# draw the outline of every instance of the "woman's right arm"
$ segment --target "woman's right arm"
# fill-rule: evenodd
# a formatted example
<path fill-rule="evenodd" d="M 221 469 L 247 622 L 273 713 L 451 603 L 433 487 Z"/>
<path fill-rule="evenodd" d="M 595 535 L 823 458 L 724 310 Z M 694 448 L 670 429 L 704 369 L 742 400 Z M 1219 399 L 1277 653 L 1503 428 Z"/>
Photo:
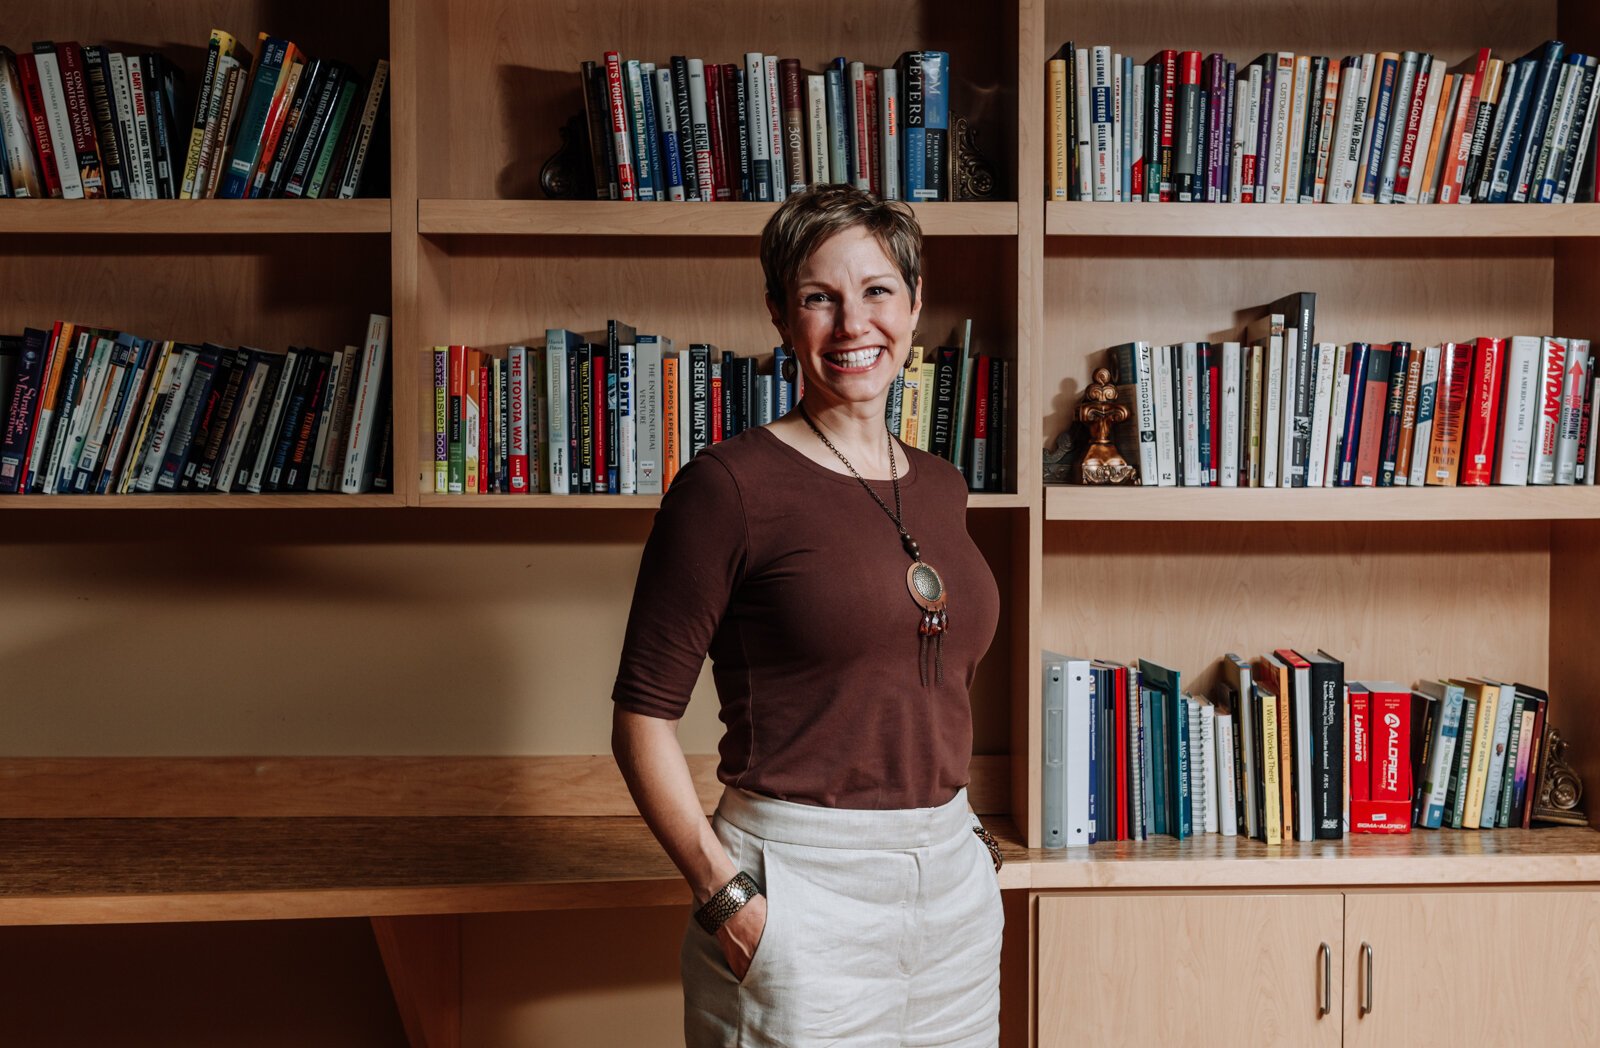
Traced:
<path fill-rule="evenodd" d="M 659 842 L 689 884 L 698 908 L 739 872 L 704 816 L 676 731 L 679 722 L 616 708 L 613 715 L 612 750 L 638 809 Z M 716 934 L 734 976 L 742 980 L 764 930 L 766 909 L 764 896 L 757 896 L 734 914 Z"/>

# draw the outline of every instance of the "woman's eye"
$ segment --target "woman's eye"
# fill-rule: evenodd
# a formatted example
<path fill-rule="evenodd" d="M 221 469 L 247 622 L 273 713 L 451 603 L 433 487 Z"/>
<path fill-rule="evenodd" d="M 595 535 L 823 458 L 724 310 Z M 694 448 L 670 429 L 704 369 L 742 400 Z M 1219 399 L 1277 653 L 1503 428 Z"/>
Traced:
<path fill-rule="evenodd" d="M 823 302 L 827 300 L 827 295 L 824 293 L 813 293 L 806 296 L 804 300 L 806 304 L 815 304 Z"/>
<path fill-rule="evenodd" d="M 868 289 L 868 294 L 874 296 L 886 295 L 891 293 L 890 289 L 882 286 L 874 286 Z"/>

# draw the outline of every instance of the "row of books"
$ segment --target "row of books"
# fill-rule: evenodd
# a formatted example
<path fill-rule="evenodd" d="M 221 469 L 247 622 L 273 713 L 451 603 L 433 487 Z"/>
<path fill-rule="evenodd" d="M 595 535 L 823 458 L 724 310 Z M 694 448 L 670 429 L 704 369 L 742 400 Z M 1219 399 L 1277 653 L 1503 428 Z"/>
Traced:
<path fill-rule="evenodd" d="M 374 314 L 369 320 L 364 345 L 330 353 L 292 346 L 286 353 L 160 340 L 63 322 L 0 340 L 0 416 L 6 423 L 0 448 L 0 494 L 93 494 L 155 492 L 362 492 L 392 488 L 392 419 L 388 359 L 389 317 Z"/>
<path fill-rule="evenodd" d="M 806 73 L 797 59 L 747 52 L 742 63 L 706 64 L 702 59 L 673 56 L 661 66 L 607 52 L 601 62 L 584 62 L 581 69 L 596 197 L 616 200 L 779 201 L 813 183 L 848 183 L 885 199 L 930 201 L 949 200 L 948 155 L 950 60 L 947 51 L 909 51 L 894 66 L 881 69 L 839 57 L 822 73 Z"/>
<path fill-rule="evenodd" d="M 1105 46 L 1080 48 L 1069 41 L 1049 63 L 1049 200 L 1276 203 L 1566 203 L 1595 200 L 1596 56 L 1568 52 L 1561 41 L 1550 40 L 1515 60 L 1496 58 L 1486 47 L 1448 71 L 1444 59 L 1423 51 L 1366 53 L 1337 58 L 1268 51 L 1243 67 L 1216 52 L 1160 50 L 1142 64 Z"/>
<path fill-rule="evenodd" d="M 319 197 L 355 197 L 362 189 L 365 172 L 387 167 L 368 160 L 385 143 L 387 62 L 381 59 L 366 80 L 342 62 L 311 57 L 287 40 L 260 34 L 255 64 L 231 34 L 211 30 L 204 76 L 192 102 L 192 121 L 182 122 L 188 112 L 180 70 L 160 54 L 127 55 L 106 47 L 41 41 L 21 56 L 0 47 L 0 195 L 22 198 L 127 199 Z"/>
<path fill-rule="evenodd" d="M 1335 344 L 1315 341 L 1315 293 L 1299 292 L 1280 300 L 1244 330 L 1242 342 L 1122 343 L 1110 355 L 1129 418 L 1116 432 L 1119 448 L 1146 485 L 1252 487 L 1563 485 L 1596 483 L 1597 387 L 1589 340 L 1549 336 L 1486 337 L 1422 347 L 1407 342 Z"/>
<path fill-rule="evenodd" d="M 434 347 L 434 490 L 441 493 L 660 494 L 668 488 L 680 465 L 707 447 L 785 415 L 804 389 L 784 347 L 775 347 L 769 372 L 761 360 L 701 343 L 675 349 L 673 340 L 612 320 L 601 340 L 563 329 L 548 329 L 544 348 L 513 344 L 502 355 L 462 345 Z M 919 347 L 894 381 L 886 408 L 886 425 L 906 443 L 948 459 L 968 477 L 973 490 L 1003 490 L 1003 408 L 991 412 L 990 405 L 1006 403 L 1006 362 L 970 352 L 970 322 L 963 347 L 940 347 L 929 360 Z"/>
<path fill-rule="evenodd" d="M 1492 828 L 1530 825 L 1549 698 L 1542 689 L 1479 678 L 1419 681 L 1414 690 L 1390 681 L 1345 681 L 1344 663 L 1326 653 L 1280 648 L 1251 662 L 1231 652 L 1223 658 L 1217 687 L 1211 697 L 1182 690 L 1179 672 L 1144 659 L 1127 665 L 1045 652 L 1042 658 L 1045 737 L 1042 817 L 1046 848 L 1170 835 L 1180 839 L 1203 833 L 1251 837 L 1269 844 L 1342 838 L 1345 833 L 1406 833 L 1410 827 Z"/>

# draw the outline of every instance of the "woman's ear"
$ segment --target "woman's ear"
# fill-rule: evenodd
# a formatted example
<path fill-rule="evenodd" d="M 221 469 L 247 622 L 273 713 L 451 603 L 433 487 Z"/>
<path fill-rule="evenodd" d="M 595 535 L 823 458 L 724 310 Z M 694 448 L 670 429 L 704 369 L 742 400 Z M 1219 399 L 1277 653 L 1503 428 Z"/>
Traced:
<path fill-rule="evenodd" d="M 786 318 L 782 308 L 769 293 L 765 299 L 771 321 L 773 325 L 780 335 L 784 345 L 793 345 L 790 337 Z"/>
<path fill-rule="evenodd" d="M 922 292 L 923 284 L 922 277 L 919 276 L 916 283 L 910 317 L 911 325 L 915 330 L 919 319 L 923 304 Z"/>

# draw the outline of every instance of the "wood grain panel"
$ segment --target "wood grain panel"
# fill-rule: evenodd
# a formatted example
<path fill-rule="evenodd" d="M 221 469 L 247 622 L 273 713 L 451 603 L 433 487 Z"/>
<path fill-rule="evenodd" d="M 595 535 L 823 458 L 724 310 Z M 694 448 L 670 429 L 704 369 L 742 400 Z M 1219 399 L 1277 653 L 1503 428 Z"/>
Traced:
<path fill-rule="evenodd" d="M 1600 591 L 1600 522 L 1561 522 L 1552 525 L 1550 568 L 1550 653 L 1549 690 L 1552 700 L 1549 721 L 1570 744 L 1565 755 L 1583 783 L 1584 793 L 1580 805 L 1593 825 L 1600 825 L 1600 805 L 1595 799 L 1600 788 L 1600 719 L 1597 715 L 1596 697 L 1600 695 L 1600 675 L 1593 657 L 1595 639 L 1600 633 L 1600 608 L 1594 596 Z"/>
<path fill-rule="evenodd" d="M 258 347 L 279 352 L 292 345 L 330 350 L 363 343 L 369 313 L 390 313 L 389 243 L 382 237 L 327 237 L 300 235 L 237 238 L 97 235 L 65 238 L 46 235 L 7 236 L 0 257 L 0 330 L 19 331 L 28 326 L 46 328 L 59 320 L 138 333 L 146 337 Z"/>
<path fill-rule="evenodd" d="M 1391 679 L 1409 683 L 1420 677 L 1474 675 L 1529 681 L 1546 680 L 1548 648 L 1549 557 L 1546 525 L 1486 522 L 1472 525 L 1411 523 L 1122 524 L 1114 528 L 1052 524 L 1045 535 L 1043 621 L 1046 648 L 1121 661 L 1144 658 L 1179 669 L 1188 688 L 1207 692 L 1216 683 L 1220 658 L 1230 650 L 1250 659 L 1281 646 L 1322 648 L 1344 661 L 1347 679 Z"/>
<path fill-rule="evenodd" d="M 1080 47 L 1105 43 L 1141 62 L 1164 46 L 1225 52 L 1230 60 L 1247 63 L 1266 50 L 1341 56 L 1350 53 L 1406 47 L 1434 52 L 1452 65 L 1487 45 L 1498 54 L 1520 55 L 1556 33 L 1557 0 L 1477 0 L 1440 7 L 1398 6 L 1379 0 L 1146 0 L 1135 3 L 1101 3 L 1096 0 L 1053 0 L 1047 5 L 1046 40 L 1051 52 L 1070 38 Z"/>
<path fill-rule="evenodd" d="M 189 235 L 384 234 L 390 231 L 390 203 L 389 199 L 327 200 L 7 200 L 0 207 L 0 234 L 168 234 Z"/>
<path fill-rule="evenodd" d="M 1474 238 L 1592 237 L 1600 233 L 1600 213 L 1590 204 L 1536 206 L 1508 205 L 1362 207 L 1353 205 L 1318 206 L 1295 204 L 1197 204 L 1178 207 L 1120 203 L 1047 202 L 1047 233 L 1053 236 L 1096 237 L 1219 237 L 1284 239 L 1301 238 L 1363 239 L 1423 238 L 1452 240 Z"/>
<path fill-rule="evenodd" d="M 1287 489 L 1161 488 L 1060 485 L 1046 488 L 1045 516 L 1049 521 L 1228 521 L 1251 522 L 1292 521 L 1460 521 L 1600 519 L 1600 488 L 1576 486 Z"/>
<path fill-rule="evenodd" d="M 502 0 L 468 0 L 451 4 L 439 75 L 466 104 L 452 105 L 447 125 L 423 125 L 422 134 L 452 158 L 448 168 L 432 172 L 422 186 L 424 197 L 515 199 L 538 196 L 539 166 L 561 146 L 558 130 L 568 115 L 585 112 L 578 73 L 582 60 L 601 61 L 605 50 L 660 64 L 675 54 L 703 57 L 706 62 L 738 62 L 748 50 L 798 58 L 809 71 L 818 71 L 838 55 L 880 66 L 892 63 L 903 51 L 925 47 L 952 53 L 952 112 L 972 114 L 978 122 L 985 151 L 998 161 L 1004 195 L 1014 200 L 1013 133 L 1017 83 L 1003 28 L 1013 16 L 1007 10 L 942 0 L 908 5 L 891 0 L 827 0 L 801 8 L 718 0 L 683 6 L 666 6 L 641 0 L 603 0 L 561 8 Z"/>
<path fill-rule="evenodd" d="M 453 915 L 370 918 L 373 934 L 382 955 L 389 981 L 411 1048 L 459 1048 L 461 1043 L 462 997 L 461 917 Z"/>
<path fill-rule="evenodd" d="M 1419 241 L 1233 240 L 1054 240 L 1046 244 L 1045 350 L 1040 378 L 1044 441 L 1049 445 L 1067 423 L 1094 366 L 1104 361 L 1106 347 L 1137 339 L 1158 343 L 1236 339 L 1267 303 L 1298 289 L 1317 291 L 1317 340 L 1331 342 L 1408 340 L 1418 345 L 1491 334 L 1551 332 L 1553 264 L 1549 243 L 1537 240 L 1461 243 Z"/>
<path fill-rule="evenodd" d="M 612 201 L 489 200 L 426 199 L 419 203 L 419 224 L 423 234 L 506 235 L 718 237 L 758 236 L 779 205 L 755 202 L 724 202 L 706 206 L 661 207 L 625 205 Z M 1018 206 L 1014 203 L 945 203 L 913 204 L 918 224 L 927 236 L 1015 236 L 1018 228 Z"/>
<path fill-rule="evenodd" d="M 586 816 L 637 816 L 637 809 L 610 753 L 599 755 L 512 757 L 0 758 L 0 818 L 181 818 Z M 1005 813 L 1009 794 L 1009 757 L 974 757 L 970 770 L 969 801 L 979 814 Z M 713 812 L 724 789 L 716 774 L 718 759 L 714 754 L 690 754 L 687 759 L 705 814 Z"/>
<path fill-rule="evenodd" d="M 291 39 L 311 55 L 346 61 L 366 76 L 374 59 L 388 56 L 389 10 L 386 0 L 343 0 L 335 5 L 318 0 L 208 0 L 203 4 L 180 2 L 127 3 L 122 0 L 56 0 L 50 3 L 7 4 L 4 27 L 5 43 L 16 50 L 38 39 L 103 44 L 127 52 L 158 50 L 185 75 L 186 100 L 181 104 L 183 120 L 193 121 L 192 94 L 202 82 L 210 30 L 214 27 L 230 32 L 252 57 L 258 57 L 257 34 L 262 32 Z"/>
<path fill-rule="evenodd" d="M 1037 1043 L 1045 1048 L 1084 1044 L 1207 1046 L 1221 1044 L 1337 1046 L 1341 1043 L 1338 964 L 1342 942 L 1342 900 L 1338 894 L 1281 896 L 1236 894 L 1224 896 L 1111 895 L 1045 896 L 1038 899 L 1039 1010 Z M 1318 953 L 1322 944 L 1332 950 L 1331 1013 L 1317 1014 L 1325 977 Z"/>
<path fill-rule="evenodd" d="M 0 871 L 0 924 L 125 923 L 494 912 L 535 909 L 688 904 L 691 892 L 642 819 L 635 818 L 175 819 L 0 820 L 0 852 L 9 860 Z M 1027 887 L 1027 870 L 1008 819 L 985 819 L 1003 845 L 1002 889 Z"/>
<path fill-rule="evenodd" d="M 1345 958 L 1344 1044 L 1353 1048 L 1410 1044 L 1594 1044 L 1600 1036 L 1600 891 L 1483 892 L 1436 893 L 1352 893 L 1345 895 Z M 1369 1013 L 1360 1015 L 1364 971 L 1357 966 L 1364 942 L 1372 947 L 1372 994 Z"/>
<path fill-rule="evenodd" d="M 1402 835 L 1351 834 L 1339 841 L 1291 842 L 1275 846 L 1244 838 L 1206 835 L 1179 841 L 1164 835 L 1140 842 L 1108 842 L 1083 848 L 1029 849 L 1024 857 L 1033 889 L 1218 890 L 1389 885 L 1520 884 L 1600 881 L 1600 834 L 1588 828 L 1546 828 L 1533 830 L 1455 831 L 1415 831 Z"/>

